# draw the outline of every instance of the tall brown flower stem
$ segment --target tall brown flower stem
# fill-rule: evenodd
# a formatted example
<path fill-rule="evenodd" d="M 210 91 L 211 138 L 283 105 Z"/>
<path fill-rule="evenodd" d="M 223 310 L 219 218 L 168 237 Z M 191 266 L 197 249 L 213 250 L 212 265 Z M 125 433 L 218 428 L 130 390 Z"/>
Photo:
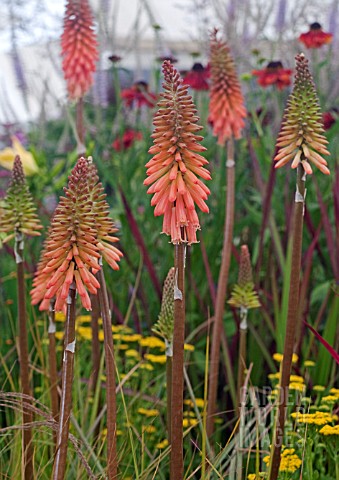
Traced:
<path fill-rule="evenodd" d="M 166 353 L 166 379 L 167 401 L 167 421 L 168 441 L 170 445 L 171 443 L 171 413 L 172 391 L 172 356 L 171 356 Z"/>
<path fill-rule="evenodd" d="M 117 427 L 116 412 L 116 376 L 112 328 L 108 297 L 103 268 L 101 268 L 97 274 L 97 277 L 100 284 L 100 289 L 98 289 L 98 296 L 102 319 L 103 320 L 104 340 L 106 375 L 106 392 L 107 414 L 107 472 L 109 480 L 117 478 L 118 464 L 116 441 L 116 431 Z"/>
<path fill-rule="evenodd" d="M 53 469 L 53 480 L 63 480 L 65 476 L 68 444 L 69 429 L 72 401 L 72 390 L 74 366 L 75 344 L 75 317 L 76 307 L 75 303 L 76 291 L 75 281 L 70 284 L 67 300 L 67 307 L 65 331 L 64 350 L 62 373 L 62 389 L 60 405 L 59 424 L 57 439 L 57 449 Z"/>
<path fill-rule="evenodd" d="M 56 348 L 56 340 L 55 335 L 56 329 L 54 308 L 55 300 L 52 300 L 50 304 L 48 316 L 49 320 L 48 334 L 49 338 L 49 363 L 50 385 L 51 407 L 53 419 L 57 422 L 59 421 L 59 398 L 57 386 L 58 386 L 58 382 Z M 53 434 L 55 446 L 57 445 L 57 434 L 55 430 L 53 430 Z"/>
<path fill-rule="evenodd" d="M 24 242 L 22 233 L 16 233 L 15 240 L 15 255 L 17 266 L 17 281 L 18 303 L 18 317 L 19 339 L 19 350 L 20 372 L 22 393 L 29 396 L 32 396 L 29 375 L 29 360 L 28 349 L 27 326 L 24 271 L 23 260 L 23 248 Z M 26 480 L 31 480 L 34 478 L 33 471 L 33 459 L 32 436 L 32 432 L 31 428 L 23 428 L 23 478 Z M 29 400 L 25 400 L 27 406 L 23 408 L 23 425 L 33 422 L 33 415 L 29 408 Z"/>
<path fill-rule="evenodd" d="M 215 312 L 212 338 L 210 362 L 209 383 L 209 393 L 207 411 L 207 421 L 206 425 L 208 438 L 213 434 L 214 426 L 214 415 L 216 411 L 216 404 L 218 377 L 219 373 L 220 346 L 222 327 L 222 323 L 225 306 L 226 293 L 231 256 L 231 250 L 233 235 L 234 213 L 235 172 L 234 151 L 234 142 L 232 137 L 227 141 L 227 157 L 226 166 L 227 170 L 226 189 L 225 224 L 224 233 L 224 237 L 222 253 L 222 260 L 219 274 L 217 291 Z"/>
<path fill-rule="evenodd" d="M 288 308 L 283 359 L 281 367 L 281 375 L 275 429 L 272 445 L 271 459 L 270 464 L 269 480 L 276 480 L 278 476 L 280 463 L 281 449 L 283 441 L 285 420 L 289 389 L 289 384 L 296 331 L 296 327 L 298 319 L 299 295 L 302 244 L 303 222 L 305 199 L 305 184 L 306 176 L 302 164 L 298 165 L 293 225 L 293 236 L 292 261 Z"/>
<path fill-rule="evenodd" d="M 183 371 L 184 365 L 184 350 L 185 328 L 185 297 L 184 282 L 185 260 L 185 251 L 186 247 L 183 243 L 175 244 L 175 275 L 174 298 L 174 320 L 173 343 L 173 350 L 172 371 L 176 373 L 172 377 L 171 426 L 171 449 L 170 472 L 170 480 L 176 480 L 183 479 L 184 468 L 183 457 L 183 399 L 184 377 Z"/>
<path fill-rule="evenodd" d="M 77 153 L 80 157 L 81 156 L 85 154 L 86 150 L 84 142 L 85 133 L 84 126 L 84 112 L 83 97 L 82 97 L 78 99 L 76 106 L 76 118 L 77 140 L 78 144 L 77 149 Z"/>

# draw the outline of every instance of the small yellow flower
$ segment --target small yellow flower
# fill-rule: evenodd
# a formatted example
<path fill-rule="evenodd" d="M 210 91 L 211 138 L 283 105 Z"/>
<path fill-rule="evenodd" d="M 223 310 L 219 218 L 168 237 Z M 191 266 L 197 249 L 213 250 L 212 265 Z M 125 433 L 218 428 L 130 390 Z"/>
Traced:
<path fill-rule="evenodd" d="M 139 368 L 142 369 L 150 371 L 153 371 L 154 369 L 154 368 L 151 364 L 147 363 L 142 363 L 144 364 L 141 364 Z"/>
<path fill-rule="evenodd" d="M 303 383 L 295 382 L 293 382 L 289 384 L 289 388 L 292 390 L 294 390 L 302 392 L 305 390 L 305 385 L 301 384 Z"/>
<path fill-rule="evenodd" d="M 329 403 L 331 404 L 337 402 L 338 400 L 337 396 L 333 395 L 330 395 L 323 397 L 321 401 L 323 403 Z"/>
<path fill-rule="evenodd" d="M 321 385 L 314 385 L 313 388 L 313 390 L 317 392 L 321 392 L 325 391 L 326 387 Z"/>
<path fill-rule="evenodd" d="M 153 336 L 149 336 L 142 338 L 141 339 L 141 335 L 139 341 L 140 346 L 144 347 L 153 348 L 159 348 L 163 350 L 165 350 L 166 349 L 165 342 L 157 337 Z"/>
<path fill-rule="evenodd" d="M 197 419 L 189 418 L 184 418 L 183 421 L 183 428 L 187 428 L 191 426 L 194 426 L 198 424 L 198 420 Z"/>
<path fill-rule="evenodd" d="M 146 433 L 152 433 L 156 432 L 156 427 L 152 425 L 142 426 L 142 431 Z"/>
<path fill-rule="evenodd" d="M 310 360 L 306 360 L 304 363 L 304 366 L 307 367 L 313 367 L 317 364 L 315 362 Z"/>
<path fill-rule="evenodd" d="M 184 346 L 184 350 L 187 351 L 191 351 L 191 352 L 195 350 L 195 349 L 194 345 L 188 344 L 185 343 Z"/>
<path fill-rule="evenodd" d="M 58 340 L 62 340 L 64 337 L 64 332 L 60 331 L 56 331 L 58 332 L 55 332 L 55 338 Z"/>
<path fill-rule="evenodd" d="M 279 353 L 275 353 L 272 358 L 279 363 L 281 363 L 283 359 L 283 354 Z M 297 363 L 297 362 L 299 358 L 297 354 L 293 353 L 292 358 L 292 363 Z"/>
<path fill-rule="evenodd" d="M 14 162 L 16 155 L 19 155 L 22 163 L 24 172 L 26 176 L 30 176 L 36 174 L 38 171 L 38 167 L 34 158 L 31 152 L 27 151 L 20 142 L 17 137 L 14 136 L 11 138 L 12 142 L 12 147 L 8 147 L 1 151 L 0 152 L 0 165 L 9 170 L 12 170 Z"/>
<path fill-rule="evenodd" d="M 141 407 L 141 408 L 138 409 L 138 413 L 142 414 L 140 415 L 145 415 L 147 417 L 155 417 L 159 415 L 159 411 L 156 409 L 146 409 Z"/>
<path fill-rule="evenodd" d="M 156 444 L 156 448 L 161 449 L 163 449 L 167 447 L 168 445 L 168 441 L 169 440 L 165 439 L 164 440 Z"/>
<path fill-rule="evenodd" d="M 329 392 L 329 393 L 334 395 L 338 397 L 339 397 L 339 389 L 337 388 L 331 388 Z"/>
<path fill-rule="evenodd" d="M 55 312 L 55 318 L 54 318 L 56 322 L 65 322 L 66 316 L 65 318 L 65 314 L 62 312 Z"/>
<path fill-rule="evenodd" d="M 304 383 L 304 378 L 300 376 L 296 375 L 291 375 L 290 378 L 290 382 L 297 383 Z"/>
<path fill-rule="evenodd" d="M 127 357 L 131 358 L 135 358 L 139 359 L 140 357 L 140 355 L 138 351 L 134 349 L 129 349 L 125 351 L 126 358 Z"/>
<path fill-rule="evenodd" d="M 157 363 L 162 364 L 166 363 L 167 359 L 167 356 L 165 355 L 160 355 L 146 354 L 145 353 L 144 358 L 152 363 Z"/>

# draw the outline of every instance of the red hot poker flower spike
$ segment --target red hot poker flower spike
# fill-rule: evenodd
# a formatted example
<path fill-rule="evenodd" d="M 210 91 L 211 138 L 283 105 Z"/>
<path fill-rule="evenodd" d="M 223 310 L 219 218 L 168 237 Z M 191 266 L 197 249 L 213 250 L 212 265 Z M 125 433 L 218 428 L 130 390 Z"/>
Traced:
<path fill-rule="evenodd" d="M 306 174 L 312 174 L 312 170 L 309 162 L 313 163 L 319 170 L 326 174 L 330 173 L 325 160 L 322 155 L 330 155 L 326 147 L 328 142 L 325 138 L 321 112 L 317 95 L 314 83 L 308 67 L 308 61 L 303 54 L 296 55 L 296 68 L 295 81 L 293 90 L 288 99 L 287 106 L 285 111 L 283 124 L 277 141 L 278 153 L 275 158 L 276 163 L 275 167 L 278 168 L 292 161 L 291 168 L 297 168 L 300 162 L 303 166 Z"/>
<path fill-rule="evenodd" d="M 33 283 L 32 298 L 32 303 L 36 304 L 43 298 L 40 310 L 48 309 L 49 300 L 56 296 L 55 311 L 64 311 L 70 285 L 75 279 L 77 291 L 86 310 L 92 309 L 88 291 L 96 295 L 99 284 L 91 270 L 97 271 L 101 268 L 98 263 L 100 256 L 99 249 L 96 244 L 97 231 L 95 219 L 92 209 L 92 203 L 89 185 L 89 173 L 88 160 L 80 157 L 69 178 L 68 188 L 64 189 L 66 197 L 61 197 L 52 222 L 49 234 L 45 244 L 42 258 Z"/>
<path fill-rule="evenodd" d="M 216 28 L 211 36 L 210 55 L 210 66 L 211 84 L 209 114 L 209 120 L 213 126 L 213 134 L 218 137 L 218 144 L 223 145 L 232 135 L 236 139 L 241 138 L 241 131 L 244 127 L 244 119 L 246 116 L 246 111 L 239 81 L 236 74 L 234 62 L 231 56 L 229 48 L 225 42 L 217 38 L 217 32 Z"/>
<path fill-rule="evenodd" d="M 212 179 L 209 173 L 204 167 L 209 162 L 197 152 L 207 150 L 198 143 L 204 138 L 195 134 L 202 128 L 197 123 L 198 119 L 192 98 L 187 92 L 189 85 L 184 85 L 179 74 L 170 61 L 164 61 L 162 69 L 164 76 L 164 93 L 161 94 L 162 100 L 158 103 L 159 109 L 154 118 L 155 129 L 153 135 L 154 145 L 148 152 L 155 155 L 146 165 L 148 178 L 143 182 L 147 186 L 151 185 L 146 193 L 153 194 L 151 204 L 155 207 L 154 216 L 164 215 L 163 226 L 163 232 L 171 236 L 171 242 L 175 244 L 185 242 L 189 244 L 197 242 L 196 230 L 200 228 L 199 220 L 195 209 L 195 203 L 204 213 L 209 211 L 205 201 L 211 192 L 198 177 L 199 176 L 206 180 Z"/>
<path fill-rule="evenodd" d="M 93 27 L 93 16 L 87 0 L 68 0 L 64 20 L 64 30 L 61 39 L 61 44 L 63 61 L 62 66 L 70 99 L 77 100 L 83 96 L 89 89 L 93 83 L 93 74 L 96 68 L 96 63 L 98 59 L 98 54 L 96 36 Z"/>

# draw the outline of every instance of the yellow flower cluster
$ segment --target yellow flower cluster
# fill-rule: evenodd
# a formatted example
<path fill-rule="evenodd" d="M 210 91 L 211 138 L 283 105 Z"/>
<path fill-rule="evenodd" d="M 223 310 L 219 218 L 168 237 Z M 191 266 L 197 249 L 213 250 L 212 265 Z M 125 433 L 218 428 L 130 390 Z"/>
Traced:
<path fill-rule="evenodd" d="M 339 424 L 338 424 L 334 426 L 326 425 L 320 429 L 319 433 L 320 433 L 327 436 L 328 435 L 339 435 Z"/>
<path fill-rule="evenodd" d="M 281 461 L 279 469 L 280 472 L 284 472 L 293 473 L 300 468 L 302 464 L 302 460 L 295 454 L 295 450 L 293 449 L 286 449 L 282 452 L 281 457 Z M 270 456 L 269 455 L 265 457 L 264 456 L 263 460 L 266 465 L 269 465 L 270 460 Z"/>
<path fill-rule="evenodd" d="M 292 418 L 293 418 L 299 423 L 311 424 L 318 425 L 324 425 L 333 421 L 335 418 L 333 415 L 327 412 L 316 411 L 315 413 L 303 413 L 295 412 L 291 414 Z"/>
<path fill-rule="evenodd" d="M 167 359 L 166 355 L 158 355 L 150 354 L 146 354 L 145 353 L 144 358 L 152 363 L 157 363 L 162 364 L 166 363 L 166 359 Z"/>
<path fill-rule="evenodd" d="M 156 448 L 161 449 L 163 449 L 167 447 L 168 445 L 168 441 L 169 440 L 165 439 L 164 440 L 156 444 Z"/>
<path fill-rule="evenodd" d="M 142 414 L 140 415 L 145 415 L 147 417 L 155 417 L 159 415 L 159 411 L 156 409 L 146 409 L 141 407 L 141 408 L 138 409 L 138 413 Z"/>
<path fill-rule="evenodd" d="M 279 353 L 275 353 L 274 355 L 273 353 L 273 359 L 279 363 L 281 363 L 283 359 L 283 354 Z M 297 363 L 297 362 L 299 358 L 297 354 L 293 353 L 292 359 L 292 363 Z"/>

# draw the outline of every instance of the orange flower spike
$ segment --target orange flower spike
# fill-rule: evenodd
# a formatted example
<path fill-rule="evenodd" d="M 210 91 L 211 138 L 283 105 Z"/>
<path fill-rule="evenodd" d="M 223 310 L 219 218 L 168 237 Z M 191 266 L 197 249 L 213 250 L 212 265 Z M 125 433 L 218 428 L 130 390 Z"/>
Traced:
<path fill-rule="evenodd" d="M 313 80 L 308 67 L 308 61 L 303 54 L 296 55 L 296 69 L 295 80 L 293 90 L 288 99 L 287 106 L 285 111 L 283 124 L 277 142 L 278 152 L 274 160 L 278 163 L 274 166 L 278 169 L 292 160 L 291 168 L 297 168 L 300 162 L 303 166 L 306 174 L 312 174 L 312 170 L 309 162 L 313 163 L 319 170 L 325 174 L 330 174 L 326 160 L 321 156 L 330 154 L 326 148 L 328 142 L 325 138 L 321 112 L 320 111 L 319 102 Z"/>
<path fill-rule="evenodd" d="M 31 294 L 33 304 L 41 302 L 40 309 L 47 309 L 49 304 L 46 300 L 56 297 L 55 310 L 60 311 L 64 310 L 70 284 L 75 279 L 77 287 L 83 306 L 87 309 L 91 309 L 91 304 L 86 288 L 92 293 L 96 293 L 99 286 L 98 282 L 90 271 L 91 268 L 100 269 L 98 262 L 97 232 L 95 219 L 92 208 L 89 168 L 88 160 L 80 157 L 69 178 L 68 188 L 64 189 L 65 197 L 61 197 L 52 221 L 49 233 L 35 277 Z M 83 240 L 85 230 L 88 239 L 95 239 L 92 243 Z"/>
<path fill-rule="evenodd" d="M 210 61 L 211 83 L 209 113 L 209 120 L 213 127 L 213 134 L 218 137 L 218 144 L 223 145 L 232 135 L 236 139 L 241 138 L 241 130 L 245 127 L 244 119 L 247 115 L 239 81 L 236 74 L 235 65 L 228 46 L 224 41 L 217 38 L 218 29 L 215 29 L 211 36 L 210 53 Z"/>
<path fill-rule="evenodd" d="M 93 26 L 93 16 L 87 0 L 68 0 L 64 20 L 64 30 L 61 39 L 61 44 L 63 61 L 62 66 L 70 99 L 77 100 L 83 96 L 89 89 L 93 83 L 93 74 L 96 68 L 96 63 L 98 59 L 98 54 L 96 37 Z"/>
<path fill-rule="evenodd" d="M 203 166 L 209 162 L 198 153 L 207 149 L 198 143 L 204 138 L 194 133 L 202 129 L 197 123 L 198 119 L 192 98 L 188 93 L 188 85 L 183 84 L 179 74 L 169 60 L 165 60 L 162 67 L 164 78 L 162 97 L 158 104 L 159 109 L 154 118 L 153 122 L 155 129 L 152 136 L 154 144 L 149 150 L 153 157 L 146 165 L 147 171 L 147 177 L 143 183 L 149 187 L 146 193 L 153 194 L 151 205 L 155 207 L 154 216 L 164 215 L 162 232 L 170 236 L 173 244 L 185 242 L 189 244 L 197 242 L 196 231 L 201 228 L 195 209 L 195 203 L 204 213 L 209 211 L 205 201 L 210 191 L 197 176 L 209 181 L 211 177 L 209 173 Z"/>
<path fill-rule="evenodd" d="M 112 219 L 108 216 L 109 212 L 109 206 L 106 200 L 106 196 L 102 184 L 99 180 L 96 167 L 91 157 L 89 157 L 88 162 L 92 208 L 96 226 L 97 234 L 96 241 L 97 253 L 104 258 L 113 270 L 119 270 L 119 266 L 117 263 L 123 256 L 122 252 L 111 243 L 115 243 L 120 239 L 111 235 L 118 231 Z M 94 273 L 100 269 L 100 267 L 96 269 L 92 268 Z"/>

